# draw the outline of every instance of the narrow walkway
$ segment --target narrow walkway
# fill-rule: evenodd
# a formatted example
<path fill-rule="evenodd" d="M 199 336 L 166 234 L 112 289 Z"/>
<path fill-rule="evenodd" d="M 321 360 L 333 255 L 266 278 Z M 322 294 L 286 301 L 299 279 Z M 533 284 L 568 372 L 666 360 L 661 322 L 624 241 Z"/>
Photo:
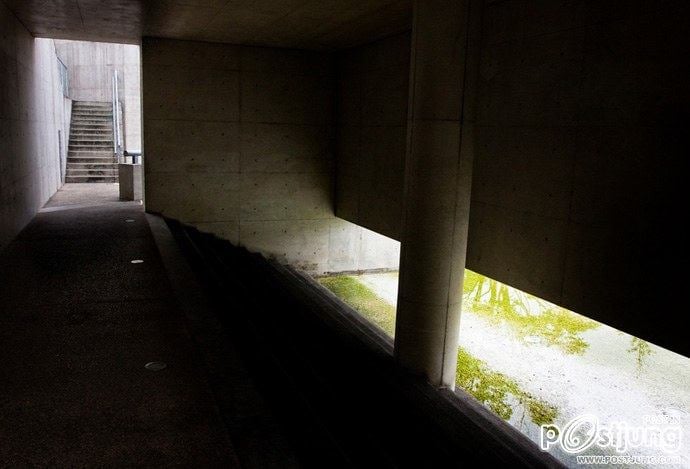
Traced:
<path fill-rule="evenodd" d="M 208 379 L 202 358 L 188 329 L 163 266 L 143 209 L 138 203 L 115 203 L 104 184 L 82 184 L 67 186 L 0 255 L 0 453 L 0 467 L 35 466 L 131 466 L 236 467 L 252 465 L 246 450 L 235 446 L 227 427 L 227 416 L 221 414 Z M 144 365 L 157 360 L 168 365 L 162 371 L 149 371 Z M 243 395 L 250 396 L 246 405 L 256 404 L 255 395 L 246 390 Z M 235 385 L 244 389 L 252 387 L 247 378 Z M 100 198 L 87 193 L 96 189 L 103 191 Z M 264 450 L 252 440 L 254 454 Z M 86 206 L 101 201 L 103 206 Z"/>

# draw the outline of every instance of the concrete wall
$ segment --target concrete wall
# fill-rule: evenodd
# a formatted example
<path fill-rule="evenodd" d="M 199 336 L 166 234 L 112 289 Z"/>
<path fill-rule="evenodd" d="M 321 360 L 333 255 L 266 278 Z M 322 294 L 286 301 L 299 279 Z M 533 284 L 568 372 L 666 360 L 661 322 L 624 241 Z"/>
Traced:
<path fill-rule="evenodd" d="M 683 124 L 690 114 L 687 53 L 690 12 L 686 2 L 532 2 L 511 0 L 484 4 L 475 139 L 475 159 L 467 267 L 662 345 L 688 354 L 687 337 L 683 337 L 677 297 L 669 292 L 683 291 L 682 279 L 669 274 L 671 268 L 687 268 L 687 248 L 677 224 L 687 213 L 684 178 L 687 174 L 688 136 Z M 393 237 L 399 235 L 396 226 L 401 215 L 397 207 L 402 196 L 402 170 L 382 148 L 404 148 L 402 135 L 397 143 L 379 139 L 376 151 L 359 151 L 367 170 L 354 171 L 348 137 L 338 146 L 338 215 Z M 347 128 L 350 107 L 364 107 L 358 88 L 356 68 L 341 58 L 341 96 L 347 97 L 339 112 L 339 128 Z M 379 178 L 373 195 L 371 185 L 372 174 L 381 174 L 381 167 L 395 173 Z M 392 208 L 369 217 L 370 204 Z M 363 55 L 373 45 L 348 52 L 344 57 Z M 393 87 L 406 78 L 405 66 L 401 66 Z M 373 107 L 379 97 L 373 93 L 364 98 Z M 656 312 L 664 312 L 664 321 L 659 320 Z"/>
<path fill-rule="evenodd" d="M 513 0 L 485 6 L 478 106 L 478 117 L 469 264 L 480 268 L 484 273 L 656 342 L 688 351 L 687 337 L 670 336 L 681 327 L 677 296 L 661 293 L 682 290 L 681 278 L 669 278 L 670 269 L 682 265 L 686 245 L 676 226 L 678 218 L 687 213 L 683 176 L 688 174 L 688 134 L 683 125 L 690 113 L 690 94 L 687 87 L 690 14 L 688 2 L 541 2 L 534 5 Z M 664 321 L 658 321 L 657 312 L 663 313 Z"/>
<path fill-rule="evenodd" d="M 388 38 L 369 45 L 343 51 L 337 58 L 338 75 L 337 92 L 337 148 L 336 214 L 341 217 L 396 239 L 400 236 L 402 204 L 402 196 L 391 197 L 391 191 L 402 193 L 406 138 L 407 104 L 409 90 L 410 34 L 406 33 Z"/>
<path fill-rule="evenodd" d="M 68 126 L 65 117 L 65 100 L 61 91 L 54 45 L 51 39 L 35 39 L 0 1 L 0 250 L 9 243 L 61 185 L 61 167 L 58 134 L 59 129 L 64 133 Z"/>
<path fill-rule="evenodd" d="M 334 68 L 330 56 L 319 53 L 145 38 L 142 45 L 144 94 L 145 182 L 146 209 L 179 219 L 253 250 L 316 273 L 377 268 L 396 268 L 398 261 L 398 244 L 333 215 L 333 133 L 332 116 Z"/>
<path fill-rule="evenodd" d="M 125 132 L 125 150 L 130 151 L 141 151 L 141 72 L 140 47 L 135 45 L 57 40 L 56 45 L 59 56 L 68 68 L 70 80 L 70 96 L 73 100 L 107 102 L 112 102 L 112 78 L 114 69 L 118 71 L 120 79 L 120 98 L 123 105 Z"/>

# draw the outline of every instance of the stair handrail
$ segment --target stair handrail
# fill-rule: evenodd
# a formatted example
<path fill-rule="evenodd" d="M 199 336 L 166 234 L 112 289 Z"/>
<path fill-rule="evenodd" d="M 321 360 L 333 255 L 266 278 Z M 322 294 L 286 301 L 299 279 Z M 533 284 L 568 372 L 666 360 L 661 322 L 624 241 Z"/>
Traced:
<path fill-rule="evenodd" d="M 113 138 L 114 152 L 118 159 L 119 162 L 122 157 L 122 146 L 121 119 L 121 105 L 119 95 L 119 80 L 118 71 L 114 69 L 112 79 L 112 101 L 113 123 Z"/>

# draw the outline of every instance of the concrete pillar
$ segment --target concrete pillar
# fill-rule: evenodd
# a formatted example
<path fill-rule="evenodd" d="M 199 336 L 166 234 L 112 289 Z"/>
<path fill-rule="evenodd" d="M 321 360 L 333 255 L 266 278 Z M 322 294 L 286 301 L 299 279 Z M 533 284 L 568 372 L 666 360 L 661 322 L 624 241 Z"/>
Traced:
<path fill-rule="evenodd" d="M 476 68 L 477 13 L 472 11 L 479 2 L 470 0 L 415 0 L 412 42 L 404 209 L 395 346 L 396 360 L 404 367 L 425 375 L 433 385 L 454 388 L 463 279 L 466 254 L 472 171 L 472 116 L 474 112 L 469 99 L 473 86 L 473 72 Z"/>
<path fill-rule="evenodd" d="M 143 188 L 142 169 L 141 164 L 119 163 L 118 166 L 118 175 L 120 200 L 141 200 L 143 197 Z"/>

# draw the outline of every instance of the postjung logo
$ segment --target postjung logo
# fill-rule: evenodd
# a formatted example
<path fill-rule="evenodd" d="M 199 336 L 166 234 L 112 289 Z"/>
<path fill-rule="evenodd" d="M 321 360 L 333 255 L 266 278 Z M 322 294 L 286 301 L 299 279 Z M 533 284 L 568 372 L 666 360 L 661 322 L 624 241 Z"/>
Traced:
<path fill-rule="evenodd" d="M 594 446 L 613 449 L 619 454 L 626 452 L 630 449 L 644 447 L 657 449 L 665 453 L 671 453 L 680 451 L 682 440 L 682 428 L 678 419 L 674 417 L 664 416 L 645 416 L 643 425 L 634 426 L 618 421 L 602 424 L 594 414 L 583 414 L 572 419 L 561 428 L 554 424 L 542 425 L 540 433 L 540 448 L 545 451 L 558 444 L 566 452 L 570 454 L 579 454 Z"/>

